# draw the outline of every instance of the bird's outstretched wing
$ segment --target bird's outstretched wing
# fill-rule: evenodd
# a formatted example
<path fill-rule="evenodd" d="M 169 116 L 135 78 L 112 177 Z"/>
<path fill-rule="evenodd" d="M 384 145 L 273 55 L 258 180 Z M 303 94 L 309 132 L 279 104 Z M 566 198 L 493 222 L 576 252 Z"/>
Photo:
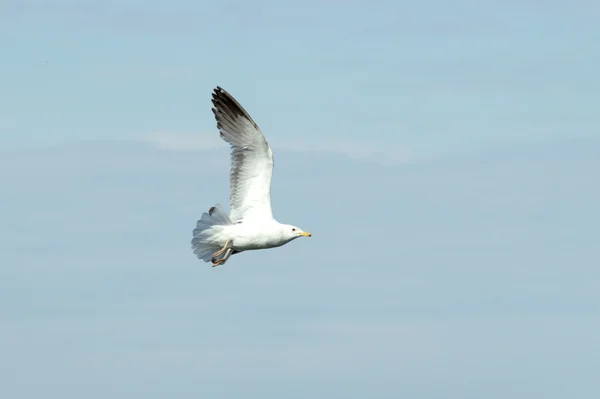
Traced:
<path fill-rule="evenodd" d="M 221 138 L 231 145 L 230 198 L 230 219 L 235 223 L 246 221 L 265 221 L 273 219 L 270 200 L 270 191 L 273 167 L 273 155 L 270 147 L 260 129 L 245 110 L 231 95 L 218 86 L 212 94 L 213 112 L 216 119 Z"/>

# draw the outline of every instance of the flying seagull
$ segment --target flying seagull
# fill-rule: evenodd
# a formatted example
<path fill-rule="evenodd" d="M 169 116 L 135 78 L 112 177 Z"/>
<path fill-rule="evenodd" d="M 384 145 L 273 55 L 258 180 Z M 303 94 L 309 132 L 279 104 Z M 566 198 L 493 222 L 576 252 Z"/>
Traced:
<path fill-rule="evenodd" d="M 213 111 L 221 138 L 231 145 L 230 198 L 230 215 L 228 216 L 219 203 L 211 207 L 207 213 L 203 213 L 193 232 L 192 249 L 195 255 L 206 262 L 211 261 L 214 267 L 224 264 L 230 256 L 245 251 L 279 247 L 299 237 L 311 237 L 311 233 L 304 231 L 296 226 L 278 223 L 273 217 L 270 200 L 270 189 L 274 162 L 272 151 L 260 129 L 247 112 L 229 93 L 217 86 L 212 95 Z"/>

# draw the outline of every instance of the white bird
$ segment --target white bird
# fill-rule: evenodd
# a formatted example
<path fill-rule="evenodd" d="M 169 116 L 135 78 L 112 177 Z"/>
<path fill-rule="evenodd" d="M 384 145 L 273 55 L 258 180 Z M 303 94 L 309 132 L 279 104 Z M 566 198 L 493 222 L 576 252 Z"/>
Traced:
<path fill-rule="evenodd" d="M 224 264 L 230 256 L 245 251 L 279 247 L 299 237 L 311 237 L 311 233 L 305 231 L 295 226 L 279 223 L 273 218 L 270 199 L 270 193 L 272 174 L 274 164 L 272 151 L 259 127 L 245 110 L 229 93 L 217 86 L 212 95 L 213 110 L 221 138 L 231 145 L 230 198 L 230 215 L 228 216 L 219 204 L 211 207 L 208 213 L 204 213 L 193 231 L 192 248 L 195 255 L 206 262 L 211 261 L 214 267 Z"/>

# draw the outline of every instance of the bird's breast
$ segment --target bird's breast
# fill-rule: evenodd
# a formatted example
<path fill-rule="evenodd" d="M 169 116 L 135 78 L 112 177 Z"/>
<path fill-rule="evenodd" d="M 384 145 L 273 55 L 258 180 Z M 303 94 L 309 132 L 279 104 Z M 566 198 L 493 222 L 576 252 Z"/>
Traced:
<path fill-rule="evenodd" d="M 233 248 L 239 250 L 245 251 L 246 250 L 254 250 L 278 247 L 286 243 L 286 241 L 282 239 L 280 235 L 268 229 L 252 228 L 240 224 L 233 239 Z"/>

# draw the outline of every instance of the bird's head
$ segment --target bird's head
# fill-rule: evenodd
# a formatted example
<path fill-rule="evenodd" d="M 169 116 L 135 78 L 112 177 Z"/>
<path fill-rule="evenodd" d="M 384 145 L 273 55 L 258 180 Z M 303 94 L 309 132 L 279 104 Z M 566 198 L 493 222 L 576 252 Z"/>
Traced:
<path fill-rule="evenodd" d="M 312 235 L 311 233 L 303 231 L 303 230 L 298 227 L 291 225 L 284 225 L 283 228 L 284 235 L 290 240 L 292 240 L 301 237 L 311 237 Z"/>

